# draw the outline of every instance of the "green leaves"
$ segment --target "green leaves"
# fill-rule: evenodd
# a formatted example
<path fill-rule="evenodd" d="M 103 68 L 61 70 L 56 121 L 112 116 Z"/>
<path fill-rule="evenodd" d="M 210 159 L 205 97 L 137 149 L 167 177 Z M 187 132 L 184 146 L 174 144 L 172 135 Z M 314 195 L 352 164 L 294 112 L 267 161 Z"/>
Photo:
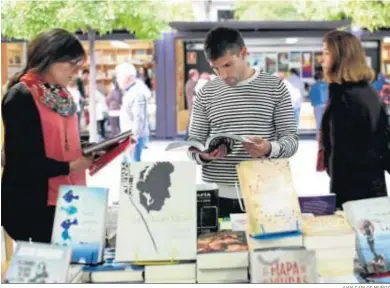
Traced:
<path fill-rule="evenodd" d="M 390 27 L 390 0 L 361 1 L 355 0 L 286 0 L 262 1 L 257 1 L 239 0 L 236 6 L 235 15 L 240 20 L 304 20 L 317 21 L 351 19 L 354 26 L 363 27 L 372 31 L 384 27 Z"/>
<path fill-rule="evenodd" d="M 137 38 L 148 39 L 154 39 L 158 37 L 161 31 L 167 27 L 170 20 L 166 16 L 172 15 L 173 8 L 169 6 L 164 8 L 164 1 L 129 0 L 123 1 L 106 0 L 96 1 L 66 0 L 58 1 L 54 0 L 44 1 L 2 1 L 2 36 L 10 38 L 16 38 L 30 40 L 43 30 L 50 28 L 62 28 L 72 32 L 79 30 L 86 32 L 89 27 L 101 34 L 105 34 L 117 29 L 126 29 L 136 34 Z M 170 12 L 164 14 L 164 10 Z"/>

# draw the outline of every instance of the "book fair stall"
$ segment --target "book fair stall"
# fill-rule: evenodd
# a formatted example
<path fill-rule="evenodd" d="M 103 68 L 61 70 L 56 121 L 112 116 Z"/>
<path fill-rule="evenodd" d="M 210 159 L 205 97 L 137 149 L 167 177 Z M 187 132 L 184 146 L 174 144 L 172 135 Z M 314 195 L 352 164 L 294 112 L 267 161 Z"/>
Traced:
<path fill-rule="evenodd" d="M 248 161 L 241 162 L 237 167 L 242 197 L 242 213 L 231 214 L 229 218 L 218 219 L 218 185 L 209 183 L 197 184 L 195 162 L 146 162 L 130 163 L 123 157 L 118 174 L 120 185 L 119 203 L 108 203 L 109 188 L 103 187 L 61 186 L 59 190 L 51 244 L 31 242 L 12 242 L 6 231 L 2 231 L 3 254 L 7 256 L 2 266 L 2 283 L 239 283 L 389 283 L 390 267 L 390 197 L 384 197 L 348 202 L 343 205 L 343 211 L 335 211 L 335 194 L 297 197 L 288 159 Z M 113 141 L 87 148 L 89 152 L 111 147 L 102 163 L 116 157 L 131 144 L 123 140 L 129 135 L 122 135 Z"/>

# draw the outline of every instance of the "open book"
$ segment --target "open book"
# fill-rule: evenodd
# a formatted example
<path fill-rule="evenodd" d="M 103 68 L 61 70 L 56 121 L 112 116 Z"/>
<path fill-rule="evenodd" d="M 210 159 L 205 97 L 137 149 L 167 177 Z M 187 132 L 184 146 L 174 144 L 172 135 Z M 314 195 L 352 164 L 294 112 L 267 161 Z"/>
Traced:
<path fill-rule="evenodd" d="M 195 141 L 191 141 L 175 142 L 171 143 L 166 147 L 166 151 L 172 150 L 184 147 L 194 148 L 198 150 L 203 153 L 208 153 L 216 149 L 221 145 L 226 145 L 229 154 L 233 148 L 233 145 L 237 142 L 246 142 L 253 143 L 244 136 L 235 135 L 233 134 L 223 133 L 214 135 L 207 139 L 205 145 L 199 142 Z"/>

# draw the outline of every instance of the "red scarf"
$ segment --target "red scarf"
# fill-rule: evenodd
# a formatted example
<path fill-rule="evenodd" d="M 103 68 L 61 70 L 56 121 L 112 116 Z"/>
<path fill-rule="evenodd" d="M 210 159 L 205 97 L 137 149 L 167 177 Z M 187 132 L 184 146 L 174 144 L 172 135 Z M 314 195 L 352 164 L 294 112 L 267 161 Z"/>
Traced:
<path fill-rule="evenodd" d="M 21 77 L 20 82 L 24 83 L 28 87 L 34 87 L 35 91 L 40 98 L 40 102 L 55 112 L 59 113 L 61 115 L 66 117 L 75 115 L 77 111 L 77 107 L 75 103 L 69 93 L 65 88 L 58 85 L 51 85 L 45 82 L 43 78 L 42 78 L 32 71 L 28 71 L 26 74 Z"/>

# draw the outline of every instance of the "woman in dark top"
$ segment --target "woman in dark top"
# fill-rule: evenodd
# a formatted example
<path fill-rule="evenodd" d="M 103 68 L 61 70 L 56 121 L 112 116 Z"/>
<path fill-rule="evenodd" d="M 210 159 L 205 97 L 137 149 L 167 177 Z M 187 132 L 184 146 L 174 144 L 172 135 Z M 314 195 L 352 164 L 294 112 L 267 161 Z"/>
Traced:
<path fill-rule="evenodd" d="M 140 78 L 150 90 L 152 90 L 152 86 L 151 79 L 149 76 L 149 74 L 147 68 L 143 66 L 141 66 L 138 72 L 138 78 Z"/>
<path fill-rule="evenodd" d="M 79 41 L 69 32 L 59 29 L 52 29 L 42 33 L 29 43 L 26 67 L 10 81 L 7 92 L 2 101 L 2 116 L 5 132 L 4 152 L 5 156 L 5 161 L 2 179 L 1 203 L 2 207 L 2 225 L 12 239 L 49 243 L 51 239 L 56 201 L 60 185 L 85 185 L 85 171 L 91 164 L 91 160 L 82 156 L 78 129 L 75 103 L 65 88 L 85 59 L 85 53 Z"/>
<path fill-rule="evenodd" d="M 384 108 L 375 90 L 370 84 L 374 76 L 373 72 L 367 64 L 364 51 L 359 40 L 351 34 L 343 31 L 331 31 L 324 37 L 322 64 L 326 79 L 329 84 L 329 102 L 322 121 L 322 135 L 321 146 L 324 152 L 324 164 L 331 179 L 330 190 L 337 195 L 336 206 L 341 209 L 342 204 L 348 201 L 383 196 L 387 196 L 384 167 L 382 159 L 384 148 L 385 113 Z"/>

